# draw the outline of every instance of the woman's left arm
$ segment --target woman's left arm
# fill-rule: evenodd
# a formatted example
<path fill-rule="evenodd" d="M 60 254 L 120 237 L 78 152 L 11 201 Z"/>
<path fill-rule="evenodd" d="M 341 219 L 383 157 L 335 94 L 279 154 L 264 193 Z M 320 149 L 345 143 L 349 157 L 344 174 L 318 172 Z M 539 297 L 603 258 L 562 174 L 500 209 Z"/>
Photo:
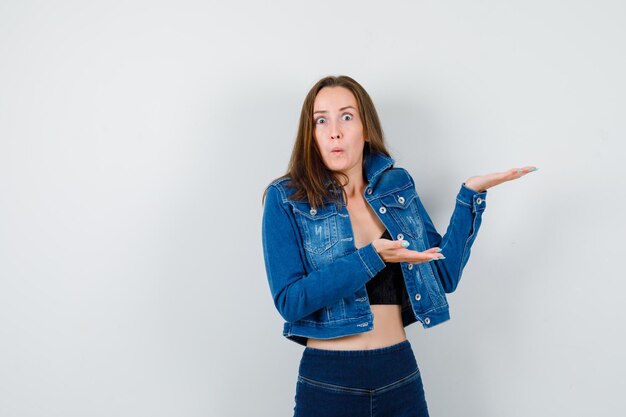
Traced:
<path fill-rule="evenodd" d="M 463 184 L 456 198 L 456 204 L 446 233 L 442 236 L 438 233 L 431 219 L 421 201 L 417 198 L 418 211 L 426 229 L 426 236 L 428 247 L 440 247 L 445 259 L 436 261 L 434 266 L 437 271 L 445 293 L 454 292 L 460 280 L 462 272 L 469 258 L 472 245 L 476 237 L 482 221 L 482 214 L 486 207 L 486 201 L 487 189 L 504 182 L 518 178 L 530 172 L 538 170 L 534 167 L 525 167 L 523 168 L 514 168 L 507 171 L 471 177 Z"/>

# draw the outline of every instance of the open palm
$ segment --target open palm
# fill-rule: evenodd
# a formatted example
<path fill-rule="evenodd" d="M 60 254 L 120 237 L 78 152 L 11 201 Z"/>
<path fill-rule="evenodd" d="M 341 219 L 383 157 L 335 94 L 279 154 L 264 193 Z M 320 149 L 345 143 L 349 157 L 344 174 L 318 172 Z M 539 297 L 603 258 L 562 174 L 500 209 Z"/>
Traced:
<path fill-rule="evenodd" d="M 506 171 L 493 173 L 477 176 L 469 177 L 465 182 L 465 186 L 475 191 L 482 192 L 486 191 L 487 189 L 495 186 L 507 181 L 518 179 L 527 174 L 538 170 L 538 168 L 531 166 L 527 166 L 522 168 L 512 168 Z"/>

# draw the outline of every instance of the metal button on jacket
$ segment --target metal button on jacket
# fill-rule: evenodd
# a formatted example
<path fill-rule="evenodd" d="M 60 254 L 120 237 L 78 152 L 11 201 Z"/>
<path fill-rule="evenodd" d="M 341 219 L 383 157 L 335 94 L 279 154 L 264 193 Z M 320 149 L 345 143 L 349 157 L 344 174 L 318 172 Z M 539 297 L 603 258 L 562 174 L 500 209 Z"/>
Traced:
<path fill-rule="evenodd" d="M 311 215 L 314 216 L 315 216 L 317 212 L 316 209 L 311 209 L 310 212 Z"/>
<path fill-rule="evenodd" d="M 418 292 L 415 296 L 415 300 L 418 301 L 420 301 L 421 300 L 421 296 Z M 426 320 L 428 320 L 427 318 Z"/>
<path fill-rule="evenodd" d="M 405 200 L 404 197 L 400 196 L 399 196 L 398 200 L 400 204 L 404 204 Z"/>
<path fill-rule="evenodd" d="M 429 319 L 428 317 L 424 319 L 424 323 L 427 325 L 430 324 L 430 317 Z"/>
<path fill-rule="evenodd" d="M 381 214 L 385 214 L 386 213 L 386 209 L 385 207 L 381 207 L 380 206 L 379 211 Z"/>
<path fill-rule="evenodd" d="M 370 195 L 372 194 L 372 189 L 370 188 L 367 189 L 367 194 Z"/>
<path fill-rule="evenodd" d="M 404 238 L 403 234 L 398 234 L 397 236 L 397 240 L 403 240 Z"/>
<path fill-rule="evenodd" d="M 483 198 L 478 197 L 476 200 L 477 205 L 478 204 L 481 204 L 483 200 L 481 199 Z"/>
<path fill-rule="evenodd" d="M 413 264 L 409 264 L 408 267 L 409 270 L 412 270 L 413 268 Z"/>

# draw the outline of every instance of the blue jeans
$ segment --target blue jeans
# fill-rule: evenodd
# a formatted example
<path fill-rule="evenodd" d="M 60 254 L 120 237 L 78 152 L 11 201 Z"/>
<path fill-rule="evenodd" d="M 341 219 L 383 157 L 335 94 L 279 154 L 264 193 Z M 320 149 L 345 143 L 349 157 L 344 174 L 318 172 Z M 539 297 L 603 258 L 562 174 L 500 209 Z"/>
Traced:
<path fill-rule="evenodd" d="M 397 344 L 381 348 L 368 350 L 328 350 L 306 347 L 300 363 L 295 399 L 294 417 L 341 417 L 429 417 L 420 373 L 410 342 L 406 340 Z"/>

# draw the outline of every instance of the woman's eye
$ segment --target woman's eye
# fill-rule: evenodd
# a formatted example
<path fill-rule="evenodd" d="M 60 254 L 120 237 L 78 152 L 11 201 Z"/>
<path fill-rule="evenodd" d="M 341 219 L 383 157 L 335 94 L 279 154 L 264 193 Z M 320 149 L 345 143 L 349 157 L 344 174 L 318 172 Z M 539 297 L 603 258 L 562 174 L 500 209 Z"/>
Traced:
<path fill-rule="evenodd" d="M 321 117 L 320 117 L 315 120 L 316 124 L 321 124 L 325 122 L 325 118 Z"/>
<path fill-rule="evenodd" d="M 353 116 L 351 114 L 347 113 L 342 116 L 343 118 L 343 120 L 351 120 Z"/>

